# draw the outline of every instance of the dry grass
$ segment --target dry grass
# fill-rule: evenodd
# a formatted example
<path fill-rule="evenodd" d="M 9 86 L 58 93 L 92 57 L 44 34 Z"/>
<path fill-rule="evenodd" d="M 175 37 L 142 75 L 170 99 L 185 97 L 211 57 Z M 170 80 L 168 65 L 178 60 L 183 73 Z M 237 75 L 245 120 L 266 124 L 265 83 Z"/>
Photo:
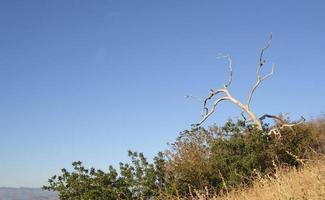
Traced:
<path fill-rule="evenodd" d="M 245 190 L 237 191 L 231 193 L 224 197 L 211 198 L 217 200 L 239 200 L 243 199 L 252 200 L 275 200 L 273 199 L 282 200 L 296 200 L 300 199 L 305 200 L 325 200 L 325 161 L 318 161 L 305 166 L 303 170 L 292 169 L 289 171 L 284 169 L 278 170 L 275 178 L 266 178 L 257 180 L 254 184 L 253 187 Z"/>
<path fill-rule="evenodd" d="M 193 192 L 192 197 L 185 199 L 196 200 L 301 200 L 325 200 L 325 159 L 320 160 L 311 162 L 305 165 L 304 168 L 299 170 L 295 169 L 287 169 L 283 168 L 277 170 L 275 177 L 271 177 L 261 178 L 255 181 L 252 187 L 248 188 L 244 188 L 236 190 L 222 196 L 211 196 L 208 191 L 197 191 Z M 184 198 L 172 197 L 164 199 L 172 199 L 185 200 Z"/>

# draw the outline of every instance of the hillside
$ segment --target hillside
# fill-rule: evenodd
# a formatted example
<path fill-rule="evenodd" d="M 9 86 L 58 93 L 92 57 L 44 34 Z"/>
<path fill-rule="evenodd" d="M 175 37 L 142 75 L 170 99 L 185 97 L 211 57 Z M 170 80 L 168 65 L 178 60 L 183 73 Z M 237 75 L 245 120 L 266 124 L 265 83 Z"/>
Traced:
<path fill-rule="evenodd" d="M 44 191 L 38 188 L 15 188 L 1 187 L 0 190 L 0 200 L 58 200 L 58 195 L 54 192 L 52 192 Z"/>

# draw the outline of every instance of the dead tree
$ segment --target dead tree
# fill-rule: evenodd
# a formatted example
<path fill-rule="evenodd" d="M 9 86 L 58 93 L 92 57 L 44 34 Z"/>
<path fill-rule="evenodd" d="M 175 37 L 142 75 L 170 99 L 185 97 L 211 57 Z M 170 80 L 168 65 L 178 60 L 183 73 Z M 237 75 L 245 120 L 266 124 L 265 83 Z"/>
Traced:
<path fill-rule="evenodd" d="M 250 106 L 254 93 L 260 84 L 266 79 L 273 75 L 274 71 L 275 65 L 273 64 L 269 73 L 265 75 L 262 75 L 262 70 L 266 62 L 263 57 L 266 50 L 270 47 L 272 39 L 272 34 L 270 34 L 269 38 L 265 46 L 261 49 L 259 57 L 259 62 L 257 66 L 256 73 L 256 80 L 254 84 L 248 94 L 246 103 L 241 102 L 233 96 L 228 89 L 232 82 L 233 77 L 232 68 L 232 59 L 230 55 L 222 56 L 218 58 L 227 58 L 228 62 L 228 67 L 229 71 L 227 83 L 221 88 L 215 89 L 211 89 L 209 95 L 204 99 L 203 108 L 204 112 L 202 118 L 197 125 L 198 126 L 202 125 L 202 123 L 206 121 L 216 110 L 218 105 L 223 101 L 229 101 L 239 107 L 242 111 L 242 115 L 246 122 L 251 121 L 259 130 L 263 130 L 263 120 L 267 118 L 271 118 L 275 120 L 280 123 L 282 128 L 285 127 L 291 127 L 305 120 L 303 118 L 298 122 L 291 124 L 287 123 L 286 124 L 284 120 L 277 116 L 266 114 L 259 118 L 256 115 L 251 109 Z M 220 96 L 213 103 L 209 109 L 208 105 L 209 101 L 220 94 Z M 274 127 L 269 130 L 271 131 L 280 130 Z M 248 117 L 247 119 L 244 115 L 245 112 Z"/>

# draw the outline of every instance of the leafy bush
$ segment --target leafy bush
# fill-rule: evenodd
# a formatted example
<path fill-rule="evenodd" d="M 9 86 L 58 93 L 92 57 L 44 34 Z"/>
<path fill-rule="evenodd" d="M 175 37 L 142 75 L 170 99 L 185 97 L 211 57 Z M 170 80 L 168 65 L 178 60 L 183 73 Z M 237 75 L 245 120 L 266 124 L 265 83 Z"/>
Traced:
<path fill-rule="evenodd" d="M 49 179 L 48 186 L 43 186 L 43 189 L 57 191 L 61 200 L 98 200 L 121 199 L 144 199 L 158 195 L 159 191 L 164 185 L 162 168 L 163 169 L 164 162 L 162 153 L 159 153 L 154 160 L 154 164 L 149 164 L 143 154 L 129 151 L 129 155 L 132 161 L 131 164 L 120 163 L 120 174 L 117 173 L 117 170 L 110 166 L 108 172 L 104 172 L 93 168 L 89 169 L 84 168 L 80 161 L 72 163 L 74 171 L 69 172 L 65 169 L 61 170 L 62 174 L 59 176 L 54 176 Z"/>

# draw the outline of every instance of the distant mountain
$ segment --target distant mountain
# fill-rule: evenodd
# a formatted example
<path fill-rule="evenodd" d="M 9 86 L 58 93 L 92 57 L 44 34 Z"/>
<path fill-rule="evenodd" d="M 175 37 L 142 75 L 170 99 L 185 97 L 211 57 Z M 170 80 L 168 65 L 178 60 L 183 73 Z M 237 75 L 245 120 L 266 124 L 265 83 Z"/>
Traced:
<path fill-rule="evenodd" d="M 16 188 L 0 187 L 0 200 L 59 200 L 57 193 L 54 192 L 44 191 L 42 189 L 38 188 Z"/>

